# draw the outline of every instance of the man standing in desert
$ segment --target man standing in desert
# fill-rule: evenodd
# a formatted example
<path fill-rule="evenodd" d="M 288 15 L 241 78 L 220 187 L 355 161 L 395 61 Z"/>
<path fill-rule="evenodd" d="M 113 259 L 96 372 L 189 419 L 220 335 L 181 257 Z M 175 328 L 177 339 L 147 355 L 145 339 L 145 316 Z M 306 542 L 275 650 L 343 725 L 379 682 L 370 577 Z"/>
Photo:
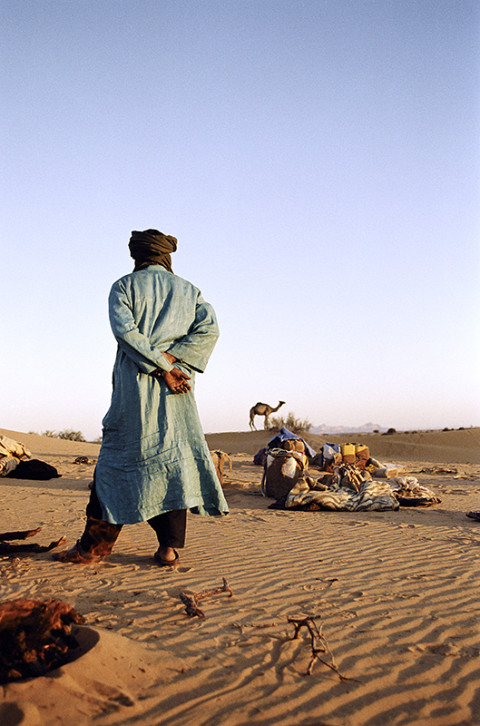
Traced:
<path fill-rule="evenodd" d="M 130 253 L 135 263 L 134 271 L 113 284 L 109 298 L 109 318 L 118 347 L 114 368 L 111 405 L 103 421 L 103 439 L 95 473 L 95 478 L 86 512 L 87 520 L 83 535 L 71 549 L 54 555 L 58 561 L 85 564 L 97 561 L 109 555 L 123 525 L 147 521 L 157 534 L 158 548 L 154 556 L 159 565 L 168 566 L 178 562 L 177 548 L 184 547 L 187 510 L 203 515 L 218 515 L 229 511 L 217 477 L 200 423 L 193 392 L 195 373 L 204 371 L 218 336 L 218 328 L 214 311 L 193 284 L 173 274 L 170 254 L 176 250 L 177 240 L 154 229 L 141 232 L 133 231 L 129 243 Z"/>

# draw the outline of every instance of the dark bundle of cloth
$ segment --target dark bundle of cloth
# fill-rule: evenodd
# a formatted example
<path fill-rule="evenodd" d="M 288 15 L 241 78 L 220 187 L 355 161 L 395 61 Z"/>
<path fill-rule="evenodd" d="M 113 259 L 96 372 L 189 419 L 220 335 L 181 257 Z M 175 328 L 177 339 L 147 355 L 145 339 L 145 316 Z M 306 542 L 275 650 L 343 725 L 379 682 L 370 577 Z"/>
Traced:
<path fill-rule="evenodd" d="M 55 467 L 47 463 L 37 459 L 30 459 L 28 460 L 21 460 L 18 464 L 15 469 L 7 474 L 7 477 L 18 479 L 41 480 L 47 480 L 61 477 Z"/>
<path fill-rule="evenodd" d="M 5 684 L 19 679 L 37 677 L 45 674 L 52 669 L 57 668 L 70 660 L 74 651 L 79 645 L 72 632 L 72 623 L 84 623 L 84 618 L 69 605 L 56 600 L 36 601 L 24 599 L 0 603 L 0 683 Z"/>

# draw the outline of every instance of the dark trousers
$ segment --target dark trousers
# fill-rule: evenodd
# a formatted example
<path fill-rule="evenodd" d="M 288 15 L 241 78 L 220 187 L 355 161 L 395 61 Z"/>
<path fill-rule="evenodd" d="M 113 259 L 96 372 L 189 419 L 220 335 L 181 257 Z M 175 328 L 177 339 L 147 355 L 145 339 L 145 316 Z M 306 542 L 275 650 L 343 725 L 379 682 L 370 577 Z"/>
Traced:
<path fill-rule="evenodd" d="M 174 510 L 156 516 L 148 520 L 148 523 L 156 533 L 159 545 L 164 547 L 183 548 L 185 543 L 187 510 Z M 119 524 L 111 524 L 104 521 L 101 505 L 97 495 L 94 482 L 91 491 L 89 501 L 86 508 L 87 525 L 80 541 L 82 550 L 89 552 L 93 546 L 97 546 L 98 532 L 91 532 L 91 527 L 88 526 L 89 521 L 101 522 L 101 537 L 114 543 L 123 525 Z"/>

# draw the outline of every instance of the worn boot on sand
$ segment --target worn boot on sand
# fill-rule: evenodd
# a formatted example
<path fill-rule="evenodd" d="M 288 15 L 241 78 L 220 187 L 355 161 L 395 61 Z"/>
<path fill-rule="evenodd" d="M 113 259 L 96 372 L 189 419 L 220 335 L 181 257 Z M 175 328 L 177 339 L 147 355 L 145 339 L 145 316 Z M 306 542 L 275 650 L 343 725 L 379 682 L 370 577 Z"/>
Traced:
<path fill-rule="evenodd" d="M 73 547 L 68 550 L 54 554 L 53 559 L 63 562 L 69 562 L 79 564 L 91 564 L 107 558 L 110 554 L 122 528 L 122 525 L 113 524 L 92 517 L 88 517 L 83 535 L 76 543 Z"/>

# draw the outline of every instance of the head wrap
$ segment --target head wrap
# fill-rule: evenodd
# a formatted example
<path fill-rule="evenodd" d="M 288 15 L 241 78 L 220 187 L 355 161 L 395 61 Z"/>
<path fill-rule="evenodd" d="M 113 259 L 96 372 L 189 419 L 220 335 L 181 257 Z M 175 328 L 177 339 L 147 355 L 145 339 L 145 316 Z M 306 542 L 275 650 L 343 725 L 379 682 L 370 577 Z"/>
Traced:
<path fill-rule="evenodd" d="M 175 252 L 177 248 L 177 239 L 172 236 L 168 236 L 155 229 L 150 229 L 143 231 L 132 231 L 129 246 L 131 256 L 135 262 L 134 272 L 150 265 L 162 265 L 167 271 L 172 272 L 170 253 Z"/>

